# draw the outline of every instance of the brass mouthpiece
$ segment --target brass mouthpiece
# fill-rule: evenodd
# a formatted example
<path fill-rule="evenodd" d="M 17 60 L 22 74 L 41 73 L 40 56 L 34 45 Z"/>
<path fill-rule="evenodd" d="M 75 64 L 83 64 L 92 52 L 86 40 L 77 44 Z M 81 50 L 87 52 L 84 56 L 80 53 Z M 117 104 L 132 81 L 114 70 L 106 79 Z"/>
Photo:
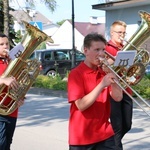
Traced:
<path fill-rule="evenodd" d="M 121 37 L 119 38 L 123 41 L 125 41 L 125 39 Z"/>
<path fill-rule="evenodd" d="M 99 61 L 100 60 L 102 61 L 106 59 L 102 57 L 99 57 Z"/>
<path fill-rule="evenodd" d="M 5 51 L 5 52 L 9 53 L 9 50 L 8 49 L 4 49 Z"/>

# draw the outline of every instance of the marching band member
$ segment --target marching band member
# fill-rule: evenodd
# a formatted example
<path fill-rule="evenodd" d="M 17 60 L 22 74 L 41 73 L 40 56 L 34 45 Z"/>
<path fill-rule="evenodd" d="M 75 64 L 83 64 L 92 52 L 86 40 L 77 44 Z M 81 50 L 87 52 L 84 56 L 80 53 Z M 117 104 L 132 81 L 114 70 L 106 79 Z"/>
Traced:
<path fill-rule="evenodd" d="M 104 37 L 96 33 L 91 33 L 86 36 L 84 40 L 84 44 L 83 48 L 86 59 L 82 62 L 75 68 L 70 72 L 68 80 L 68 100 L 70 104 L 69 132 L 69 150 L 92 150 L 96 149 L 101 150 L 115 150 L 114 132 L 111 124 L 109 120 L 110 116 L 110 95 L 117 102 L 122 99 L 122 91 L 118 85 L 113 81 L 118 79 L 115 74 L 111 73 L 105 74 L 99 66 L 101 57 L 104 58 L 105 54 L 104 52 L 106 44 L 106 41 Z"/>
<path fill-rule="evenodd" d="M 4 115 L 0 114 L 0 150 L 10 150 L 10 146 L 12 142 L 13 135 L 15 130 L 16 124 L 18 113 L 18 109 L 16 109 L 12 114 L 8 115 Z M 10 46 L 9 45 L 9 40 L 7 36 L 1 33 L 0 34 L 0 74 L 1 76 L 6 69 L 7 68 L 9 59 L 8 52 Z M 19 86 L 18 87 L 18 83 L 14 77 L 6 77 L 4 78 L 0 77 L 0 85 L 3 84 L 7 85 L 8 87 L 14 89 L 12 90 L 17 90 Z M 23 104 L 24 100 L 20 100 L 18 103 L 18 106 L 21 106 Z M 8 98 L 7 100 L 9 101 L 10 99 Z M 1 102 L 1 98 L 0 100 Z"/>
<path fill-rule="evenodd" d="M 131 129 L 132 121 L 133 102 L 132 100 L 127 94 L 123 93 L 123 97 L 122 101 L 118 102 L 117 102 L 111 97 L 110 96 L 111 102 L 111 121 L 115 134 L 115 136 L 116 150 L 123 150 L 122 141 L 122 139 L 127 132 Z M 106 52 L 107 52 L 113 56 L 116 56 L 118 50 L 119 52 L 123 47 L 123 39 L 125 38 L 126 32 L 126 26 L 127 26 L 125 22 L 119 20 L 112 23 L 112 24 L 110 28 L 110 35 L 111 39 L 110 40 L 106 46 Z M 128 93 L 132 94 L 132 91 L 128 88 L 126 89 Z M 111 63 L 113 62 L 112 60 Z"/>

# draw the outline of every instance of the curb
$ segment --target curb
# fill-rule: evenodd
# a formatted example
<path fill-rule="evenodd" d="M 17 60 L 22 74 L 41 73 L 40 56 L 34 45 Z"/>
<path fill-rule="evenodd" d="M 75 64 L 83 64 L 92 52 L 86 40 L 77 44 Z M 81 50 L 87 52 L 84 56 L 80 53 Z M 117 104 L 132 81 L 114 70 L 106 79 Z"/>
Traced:
<path fill-rule="evenodd" d="M 67 98 L 67 92 L 62 90 L 54 90 L 41 88 L 33 87 L 31 87 L 27 93 L 32 94 L 44 95 L 56 97 Z"/>

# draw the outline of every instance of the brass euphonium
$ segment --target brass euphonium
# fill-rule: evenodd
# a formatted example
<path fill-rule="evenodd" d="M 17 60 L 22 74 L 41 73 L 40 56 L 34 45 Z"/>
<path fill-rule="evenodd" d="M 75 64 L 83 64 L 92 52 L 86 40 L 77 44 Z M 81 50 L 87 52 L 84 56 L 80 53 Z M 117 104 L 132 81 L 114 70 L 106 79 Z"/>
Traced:
<path fill-rule="evenodd" d="M 150 60 L 149 57 L 149 52 L 145 49 L 140 47 L 144 42 L 150 38 L 150 14 L 144 11 L 139 11 L 139 13 L 142 19 L 141 24 L 137 30 L 127 42 L 126 40 L 126 44 L 122 49 L 122 51 L 135 50 L 137 53 L 134 62 L 135 63 L 131 66 L 118 66 L 116 67 L 112 65 L 110 66 L 108 62 L 104 59 L 103 63 L 118 77 L 119 81 L 115 81 L 120 87 L 136 104 L 149 116 L 150 116 L 149 112 L 133 97 L 127 92 L 126 88 L 128 88 L 132 91 L 134 95 L 138 97 L 139 101 L 140 99 L 142 103 L 149 108 L 150 108 L 150 104 L 141 97 L 131 86 L 138 84 L 145 74 L 145 68 L 148 64 Z M 105 52 L 107 56 L 114 60 L 115 62 L 115 58 L 107 52 Z"/>
<path fill-rule="evenodd" d="M 17 91 L 15 91 L 5 85 L 0 85 L 0 114 L 4 115 L 8 115 L 15 111 L 18 107 L 17 102 L 18 104 L 18 101 L 24 98 L 27 92 L 32 85 L 39 73 L 39 62 L 36 60 L 27 60 L 36 48 L 38 46 L 43 42 L 46 41 L 53 43 L 53 40 L 47 35 L 43 32 L 41 31 L 37 28 L 24 21 L 23 22 L 25 26 L 26 30 L 26 31 L 25 35 L 24 35 L 20 44 L 22 45 L 23 49 L 22 51 L 18 51 L 17 55 L 14 56 L 16 56 L 15 59 L 14 59 L 10 61 L 8 66 L 4 73 L 3 73 L 1 77 L 8 77 L 12 76 L 15 77 L 19 84 L 19 87 Z M 9 103 L 8 100 L 8 99 L 10 99 Z"/>
<path fill-rule="evenodd" d="M 128 68 L 124 67 L 114 67 L 115 73 L 116 71 L 119 75 L 120 73 L 122 77 L 129 85 L 135 85 L 139 83 L 145 74 L 145 68 L 148 64 L 150 60 L 149 57 L 149 52 L 145 49 L 140 47 L 144 42 L 150 38 L 150 14 L 144 11 L 139 11 L 141 18 L 142 19 L 141 24 L 137 30 L 126 43 L 122 49 L 122 51 L 134 50 L 137 51 L 136 58 L 135 56 L 134 64 Z M 107 53 L 106 51 L 107 55 L 110 55 Z M 124 40 L 123 38 L 122 40 Z M 112 57 L 111 55 L 110 57 Z"/>
<path fill-rule="evenodd" d="M 128 67 L 124 66 L 119 66 L 115 67 L 112 65 L 111 67 L 106 60 L 104 63 L 111 71 L 115 73 L 119 80 L 119 82 L 115 81 L 128 96 L 149 116 L 150 116 L 150 114 L 138 103 L 136 99 L 131 96 L 126 90 L 126 88 L 129 88 L 134 94 L 136 96 L 149 108 L 150 108 L 150 106 L 134 89 L 133 90 L 131 86 L 133 86 L 139 83 L 145 74 L 145 68 L 148 64 L 150 60 L 149 57 L 149 52 L 145 49 L 140 47 L 144 42 L 150 38 L 150 14 L 144 11 L 139 11 L 141 18 L 142 19 L 141 24 L 137 30 L 127 42 L 126 40 L 126 44 L 122 49 L 122 51 L 134 50 L 138 51 L 137 52 L 133 65 Z M 107 52 L 105 52 L 107 56 L 114 60 L 115 60 L 115 58 Z M 122 40 L 124 40 L 123 38 Z"/>

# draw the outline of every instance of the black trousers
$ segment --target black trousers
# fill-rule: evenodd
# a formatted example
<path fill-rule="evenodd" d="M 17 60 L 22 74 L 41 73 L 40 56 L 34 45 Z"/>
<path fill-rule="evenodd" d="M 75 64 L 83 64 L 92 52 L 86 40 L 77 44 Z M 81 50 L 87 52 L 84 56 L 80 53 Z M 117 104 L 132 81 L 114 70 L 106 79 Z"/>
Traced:
<path fill-rule="evenodd" d="M 113 128 L 115 133 L 115 138 L 116 150 L 123 150 L 122 142 L 121 141 L 124 135 L 131 129 L 132 123 L 133 104 L 133 102 L 131 98 L 126 94 L 124 92 L 123 97 L 123 98 L 121 102 L 118 102 L 114 101 L 111 97 L 111 116 L 110 118 L 112 125 Z"/>
<path fill-rule="evenodd" d="M 13 135 L 15 130 L 17 118 L 6 116 L 1 116 L 0 114 L 0 150 L 10 150 L 10 146 L 12 142 Z"/>
<path fill-rule="evenodd" d="M 114 136 L 111 137 L 105 140 L 100 142 L 87 145 L 69 145 L 69 150 L 116 150 L 115 147 L 115 145 Z"/>

